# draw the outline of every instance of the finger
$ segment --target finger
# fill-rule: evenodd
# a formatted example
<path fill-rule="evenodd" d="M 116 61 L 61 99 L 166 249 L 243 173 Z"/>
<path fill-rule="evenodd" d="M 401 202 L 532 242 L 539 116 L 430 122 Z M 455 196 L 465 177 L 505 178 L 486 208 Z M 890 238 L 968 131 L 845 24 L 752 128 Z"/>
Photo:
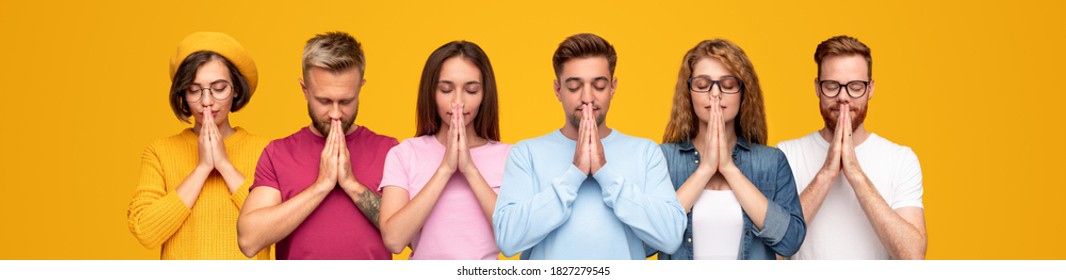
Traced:
<path fill-rule="evenodd" d="M 459 113 L 457 118 L 460 128 L 457 133 L 458 135 L 459 149 L 466 149 L 468 144 L 466 131 L 465 116 L 465 104 L 459 106 L 458 111 Z"/>
<path fill-rule="evenodd" d="M 336 141 L 338 131 L 337 124 L 336 126 L 337 120 L 331 120 L 330 127 L 330 132 L 327 137 L 326 156 L 327 158 L 331 157 L 335 157 L 337 152 Z"/>
<path fill-rule="evenodd" d="M 711 129 L 707 132 L 711 140 L 711 144 L 715 144 L 719 141 L 718 134 L 718 130 L 720 130 L 719 114 L 717 112 L 717 108 L 720 106 L 716 98 L 712 98 L 712 104 L 710 110 L 709 126 Z M 708 146 L 707 149 L 711 149 L 715 148 L 715 146 Z"/>
<path fill-rule="evenodd" d="M 844 128 L 847 132 L 846 137 L 850 138 L 851 135 L 854 130 L 852 126 L 851 114 L 850 109 L 850 105 L 846 105 L 845 109 L 846 108 L 843 120 L 844 122 Z"/>
<path fill-rule="evenodd" d="M 335 128 L 338 132 L 336 135 L 336 140 L 335 146 L 338 150 L 340 156 L 347 156 L 347 152 L 348 150 L 346 144 L 346 137 L 343 131 L 343 126 L 341 125 L 341 121 L 337 120 Z"/>
<path fill-rule="evenodd" d="M 584 143 L 587 143 L 586 136 L 587 138 L 587 129 L 588 123 L 587 116 L 585 113 L 585 109 L 587 108 L 587 104 L 581 106 L 581 118 L 578 124 L 578 136 L 577 141 L 579 150 L 582 147 Z"/>
<path fill-rule="evenodd" d="M 453 139 L 457 140 L 460 135 L 460 130 L 462 129 L 463 125 L 461 121 L 461 114 L 462 114 L 461 110 L 457 104 L 452 104 L 452 112 L 453 112 L 451 120 L 452 120 L 451 125 L 451 134 Z"/>
<path fill-rule="evenodd" d="M 458 115 L 459 113 L 455 104 L 451 104 L 451 112 L 449 128 L 448 134 L 447 149 L 453 153 L 457 151 L 457 144 L 459 136 L 459 133 L 457 129 L 458 125 L 459 119 Z"/>
<path fill-rule="evenodd" d="M 589 123 L 590 143 L 593 147 L 597 147 L 599 142 L 598 125 L 595 116 L 593 112 L 593 107 L 591 104 L 589 107 Z"/>
<path fill-rule="evenodd" d="M 852 130 L 850 106 L 846 107 L 847 110 L 843 116 L 844 128 L 846 132 L 843 136 L 843 141 L 842 141 L 845 145 L 846 150 L 851 148 L 852 138 L 853 128 Z"/>
<path fill-rule="evenodd" d="M 837 144 L 842 143 L 843 135 L 845 132 L 844 124 L 844 120 L 846 117 L 846 113 L 847 105 L 840 105 L 838 111 L 839 111 L 838 115 L 837 126 L 834 137 L 834 142 L 830 144 Z"/>
<path fill-rule="evenodd" d="M 333 128 L 330 130 L 335 132 L 333 142 L 334 140 L 334 148 L 339 157 L 343 143 L 344 133 L 342 130 L 342 126 L 340 124 L 340 120 L 333 120 Z"/>

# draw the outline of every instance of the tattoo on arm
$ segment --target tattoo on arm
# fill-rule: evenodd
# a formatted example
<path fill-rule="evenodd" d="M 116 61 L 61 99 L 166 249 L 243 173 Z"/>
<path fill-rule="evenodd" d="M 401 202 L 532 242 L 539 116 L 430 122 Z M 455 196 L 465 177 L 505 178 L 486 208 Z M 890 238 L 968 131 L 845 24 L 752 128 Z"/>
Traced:
<path fill-rule="evenodd" d="M 380 228 L 379 221 L 380 197 L 373 192 L 369 190 L 364 190 L 359 196 L 359 202 L 355 204 L 359 210 L 372 222 L 374 226 Z"/>

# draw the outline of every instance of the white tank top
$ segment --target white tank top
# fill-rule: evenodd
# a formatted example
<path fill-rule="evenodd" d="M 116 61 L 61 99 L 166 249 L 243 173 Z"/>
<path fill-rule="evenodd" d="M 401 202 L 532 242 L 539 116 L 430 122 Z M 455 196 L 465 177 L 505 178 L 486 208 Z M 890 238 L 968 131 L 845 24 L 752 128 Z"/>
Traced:
<path fill-rule="evenodd" d="M 693 249 L 694 259 L 727 260 L 737 260 L 743 231 L 743 211 L 732 190 L 703 190 L 700 196 L 695 203 L 692 210 Z"/>

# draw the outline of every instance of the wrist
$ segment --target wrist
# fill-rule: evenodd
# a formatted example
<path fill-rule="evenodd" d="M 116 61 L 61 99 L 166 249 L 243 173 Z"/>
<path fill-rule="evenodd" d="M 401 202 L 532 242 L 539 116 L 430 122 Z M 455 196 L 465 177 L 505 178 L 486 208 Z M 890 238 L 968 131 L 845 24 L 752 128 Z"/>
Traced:
<path fill-rule="evenodd" d="M 222 161 L 215 164 L 215 169 L 219 170 L 221 172 L 228 172 L 235 171 L 235 167 L 227 160 L 222 160 Z"/>
<path fill-rule="evenodd" d="M 332 183 L 321 179 L 316 181 L 313 185 L 314 189 L 316 190 L 321 194 L 327 193 L 331 191 L 336 187 L 336 183 Z"/>
<path fill-rule="evenodd" d="M 348 179 L 341 183 L 342 188 L 349 196 L 353 197 L 357 197 L 364 192 L 367 191 L 367 188 L 354 179 Z"/>
<path fill-rule="evenodd" d="M 475 174 L 479 174 L 479 171 L 475 165 L 471 164 L 468 166 L 464 167 L 460 169 L 460 172 L 466 176 L 474 175 Z"/>
<path fill-rule="evenodd" d="M 854 167 L 844 169 L 844 172 L 843 172 L 845 176 L 849 181 L 863 179 L 865 178 L 865 175 L 863 171 L 858 166 L 854 166 Z"/>
<path fill-rule="evenodd" d="M 197 165 L 193 172 L 196 173 L 208 174 L 215 169 L 214 167 L 208 164 L 202 163 Z"/>
<path fill-rule="evenodd" d="M 839 175 L 839 171 L 835 171 L 835 172 L 823 167 L 816 175 L 816 179 L 820 179 L 823 181 L 830 181 L 834 180 L 837 175 Z"/>
<path fill-rule="evenodd" d="M 450 176 L 456 172 L 456 169 L 442 163 L 438 168 L 436 172 L 450 177 Z"/>
<path fill-rule="evenodd" d="M 727 164 L 729 165 L 721 165 L 718 169 L 718 171 L 722 173 L 724 177 L 724 175 L 732 175 L 741 173 L 739 169 L 736 165 L 732 164 Z"/>

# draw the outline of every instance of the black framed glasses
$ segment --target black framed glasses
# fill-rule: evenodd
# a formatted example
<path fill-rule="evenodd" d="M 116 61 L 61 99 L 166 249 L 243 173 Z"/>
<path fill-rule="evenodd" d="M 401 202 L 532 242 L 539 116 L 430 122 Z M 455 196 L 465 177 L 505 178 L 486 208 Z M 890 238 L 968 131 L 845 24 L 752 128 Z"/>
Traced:
<path fill-rule="evenodd" d="M 216 81 L 208 87 L 201 87 L 198 85 L 191 85 L 185 88 L 184 92 L 186 100 L 193 103 L 201 100 L 205 90 L 210 92 L 211 97 L 216 100 L 221 101 L 230 97 L 232 93 L 232 86 L 226 81 Z"/>
<path fill-rule="evenodd" d="M 870 81 L 856 80 L 850 81 L 844 84 L 833 80 L 819 80 L 818 83 L 819 87 L 818 87 L 821 94 L 829 98 L 834 98 L 839 95 L 842 87 L 847 91 L 849 96 L 853 98 L 859 98 L 865 95 L 869 87 Z"/>
<path fill-rule="evenodd" d="M 688 80 L 688 84 L 691 91 L 703 93 L 710 92 L 715 85 L 717 84 L 721 92 L 725 94 L 733 94 L 740 93 L 743 87 L 743 82 L 735 76 L 724 76 L 719 80 L 714 80 L 707 76 L 701 76 L 690 77 Z"/>

